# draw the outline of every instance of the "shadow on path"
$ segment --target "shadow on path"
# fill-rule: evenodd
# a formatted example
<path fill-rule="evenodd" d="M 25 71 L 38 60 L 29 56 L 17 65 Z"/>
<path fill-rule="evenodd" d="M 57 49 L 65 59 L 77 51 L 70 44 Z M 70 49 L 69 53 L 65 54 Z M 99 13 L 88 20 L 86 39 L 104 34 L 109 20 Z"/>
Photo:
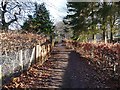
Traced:
<path fill-rule="evenodd" d="M 68 64 L 66 68 L 66 72 L 65 70 L 63 78 L 62 87 L 60 88 L 89 88 L 100 87 L 104 87 L 104 85 L 97 76 L 97 74 L 88 63 L 87 64 L 86 58 L 82 57 L 81 56 L 80 54 L 74 51 L 70 51 L 72 52 L 69 54 Z"/>
<path fill-rule="evenodd" d="M 51 56 L 42 66 L 38 64 L 34 64 L 27 72 L 20 75 L 18 81 L 10 83 L 11 84 L 7 85 L 8 88 L 12 87 L 16 87 L 16 85 L 23 88 L 61 88 L 59 89 L 64 88 L 97 88 L 95 87 L 100 88 L 98 87 L 104 88 L 105 86 L 105 85 L 99 77 L 99 74 L 94 70 L 92 66 L 89 65 L 87 59 L 83 57 L 78 53 L 74 51 L 72 50 L 74 49 L 69 49 L 64 46 L 61 43 L 60 45 L 56 45 L 56 47 L 54 47 Z"/>

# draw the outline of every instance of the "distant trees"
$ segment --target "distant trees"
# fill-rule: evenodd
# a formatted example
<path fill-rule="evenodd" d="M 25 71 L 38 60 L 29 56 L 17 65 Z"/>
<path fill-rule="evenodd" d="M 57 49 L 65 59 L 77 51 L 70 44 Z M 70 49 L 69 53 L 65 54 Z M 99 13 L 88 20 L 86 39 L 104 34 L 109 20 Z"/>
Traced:
<path fill-rule="evenodd" d="M 120 7 L 118 3 L 110 2 L 94 2 L 90 3 L 86 2 L 82 3 L 84 2 L 68 2 L 67 6 L 68 8 L 68 14 L 64 19 L 65 24 L 72 26 L 73 34 L 73 39 L 78 40 L 86 40 L 90 37 L 93 37 L 93 39 L 96 39 L 95 36 L 97 33 L 101 33 L 102 34 L 102 38 L 105 42 L 105 40 L 108 36 L 108 30 L 110 33 L 110 39 L 112 42 L 113 38 L 113 32 L 118 29 L 116 28 L 119 23 L 117 24 L 116 24 L 120 18 L 119 14 L 118 14 L 120 10 L 119 11 L 119 7 Z M 110 28 L 110 32 L 109 30 Z"/>
<path fill-rule="evenodd" d="M 22 29 L 28 31 L 28 32 L 39 33 L 37 34 L 43 33 L 49 35 L 52 33 L 53 33 L 53 23 L 51 22 L 49 13 L 44 4 L 45 3 L 40 4 L 40 5 L 36 3 L 34 4 L 35 6 L 35 11 L 33 17 L 32 15 L 28 15 L 29 18 L 25 21 L 22 27 Z"/>

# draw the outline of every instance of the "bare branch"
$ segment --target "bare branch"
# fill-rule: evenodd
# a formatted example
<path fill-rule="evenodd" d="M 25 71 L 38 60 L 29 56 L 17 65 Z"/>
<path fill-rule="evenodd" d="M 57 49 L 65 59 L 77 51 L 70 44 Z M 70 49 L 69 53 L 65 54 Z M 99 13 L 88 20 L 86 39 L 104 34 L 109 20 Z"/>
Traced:
<path fill-rule="evenodd" d="M 15 13 L 14 16 L 15 18 L 8 22 L 7 24 L 9 25 L 15 21 L 19 20 L 18 19 Z"/>
<path fill-rule="evenodd" d="M 4 13 L 8 11 L 6 9 L 8 2 L 3 0 L 2 0 L 1 5 L 3 10 L 2 10 Z"/>

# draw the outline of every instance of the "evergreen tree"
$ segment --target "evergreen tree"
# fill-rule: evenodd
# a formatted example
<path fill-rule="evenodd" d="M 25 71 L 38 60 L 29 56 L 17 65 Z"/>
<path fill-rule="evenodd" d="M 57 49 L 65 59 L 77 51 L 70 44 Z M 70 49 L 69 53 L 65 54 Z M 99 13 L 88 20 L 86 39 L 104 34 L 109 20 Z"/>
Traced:
<path fill-rule="evenodd" d="M 118 3 L 106 2 L 96 2 L 88 3 L 78 2 L 80 3 L 73 2 L 69 2 L 67 6 L 68 8 L 68 14 L 64 19 L 64 23 L 71 26 L 73 31 L 73 35 L 74 37 L 72 38 L 76 40 L 88 38 L 90 36 L 92 36 L 94 40 L 95 38 L 96 40 L 95 36 L 97 33 L 101 33 L 102 32 L 103 39 L 105 42 L 105 38 L 107 37 L 108 28 L 108 24 L 109 25 L 111 29 L 110 33 L 111 31 L 111 37 L 110 37 L 112 41 L 113 34 L 112 36 L 112 34 L 115 28 L 117 20 L 119 20 L 119 17 L 120 19 L 118 12 L 119 14 L 119 5 Z M 98 24 L 102 26 L 100 27 L 99 25 L 99 31 L 98 28 L 97 29 L 98 25 Z"/>
<path fill-rule="evenodd" d="M 29 15 L 28 16 L 28 20 L 25 21 L 23 27 L 22 25 L 22 29 L 28 31 L 28 32 L 39 33 L 37 34 L 43 33 L 49 35 L 52 33 L 53 33 L 53 24 L 50 19 L 48 10 L 46 8 L 44 4 L 45 3 L 43 3 L 39 5 L 36 3 L 35 4 L 35 12 L 33 16 Z"/>
<path fill-rule="evenodd" d="M 69 2 L 67 6 L 69 7 L 68 10 L 70 12 L 74 12 L 71 14 L 67 15 L 66 19 L 70 19 L 70 21 L 69 25 L 72 25 L 73 33 L 73 39 L 77 39 L 79 36 L 80 32 L 82 32 L 82 30 L 86 28 L 84 20 L 85 20 L 85 18 L 83 14 L 82 15 L 83 9 L 85 9 L 87 7 L 87 3 L 82 3 L 70 2 L 70 4 Z"/>
<path fill-rule="evenodd" d="M 70 24 L 68 24 L 71 25 L 74 33 L 73 34 L 74 35 L 74 39 L 78 39 L 80 37 L 81 33 L 83 35 L 83 33 L 85 34 L 85 33 L 88 34 L 88 33 L 85 32 L 87 32 L 90 31 L 90 28 L 91 28 L 92 32 L 94 32 L 92 28 L 93 28 L 93 25 L 95 25 L 96 26 L 97 23 L 97 19 L 93 17 L 95 16 L 96 12 L 97 12 L 96 7 L 98 7 L 98 4 L 95 3 L 87 3 L 87 2 L 82 3 L 82 2 L 76 3 L 76 2 L 70 2 L 70 3 L 69 2 L 67 6 L 68 6 L 68 14 L 67 17 L 65 17 L 65 21 L 67 19 L 69 20 Z M 72 11 L 72 14 L 71 14 Z M 91 28 L 92 25 L 92 28 Z M 73 12 L 75 12 L 73 13 Z M 97 15 L 96 16 L 97 16 Z M 67 24 L 67 23 L 66 23 Z"/>

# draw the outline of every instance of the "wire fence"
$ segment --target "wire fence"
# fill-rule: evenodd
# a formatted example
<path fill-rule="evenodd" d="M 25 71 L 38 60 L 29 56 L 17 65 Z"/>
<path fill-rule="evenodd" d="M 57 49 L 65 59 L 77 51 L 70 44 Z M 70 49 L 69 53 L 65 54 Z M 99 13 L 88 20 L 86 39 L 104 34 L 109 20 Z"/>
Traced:
<path fill-rule="evenodd" d="M 28 34 L 22 35 L 24 34 L 20 34 L 16 35 L 17 34 L 11 35 L 7 33 L 8 34 L 7 36 L 4 32 L 5 37 L 0 39 L 1 41 L 2 46 L 0 50 L 0 67 L 1 69 L 0 74 L 0 78 L 3 84 L 5 83 L 15 75 L 19 74 L 28 69 L 32 64 L 37 63 L 41 64 L 41 65 L 46 61 L 49 56 L 49 54 L 51 50 L 51 44 L 47 38 L 45 37 L 42 38 L 32 34 Z M 17 50 L 16 48 L 16 45 L 20 45 L 22 42 L 22 46 L 17 46 Z M 26 48 L 25 48 L 25 44 L 27 46 L 29 47 Z M 9 41 L 6 42 L 6 40 L 9 40 Z M 27 37 L 24 35 L 27 35 L 28 35 Z M 29 46 L 28 45 L 28 41 L 29 42 Z M 13 36 L 14 37 L 14 41 L 13 38 Z M 2 34 L 1 36 L 3 37 Z M 11 40 L 9 39 L 13 39 L 12 40 Z M 29 36 L 31 35 L 31 37 Z M 4 42 L 4 46 L 3 44 Z M 8 46 L 5 46 L 6 45 Z M 6 47 L 8 48 L 5 48 Z M 11 49 L 13 50 L 10 50 Z"/>

